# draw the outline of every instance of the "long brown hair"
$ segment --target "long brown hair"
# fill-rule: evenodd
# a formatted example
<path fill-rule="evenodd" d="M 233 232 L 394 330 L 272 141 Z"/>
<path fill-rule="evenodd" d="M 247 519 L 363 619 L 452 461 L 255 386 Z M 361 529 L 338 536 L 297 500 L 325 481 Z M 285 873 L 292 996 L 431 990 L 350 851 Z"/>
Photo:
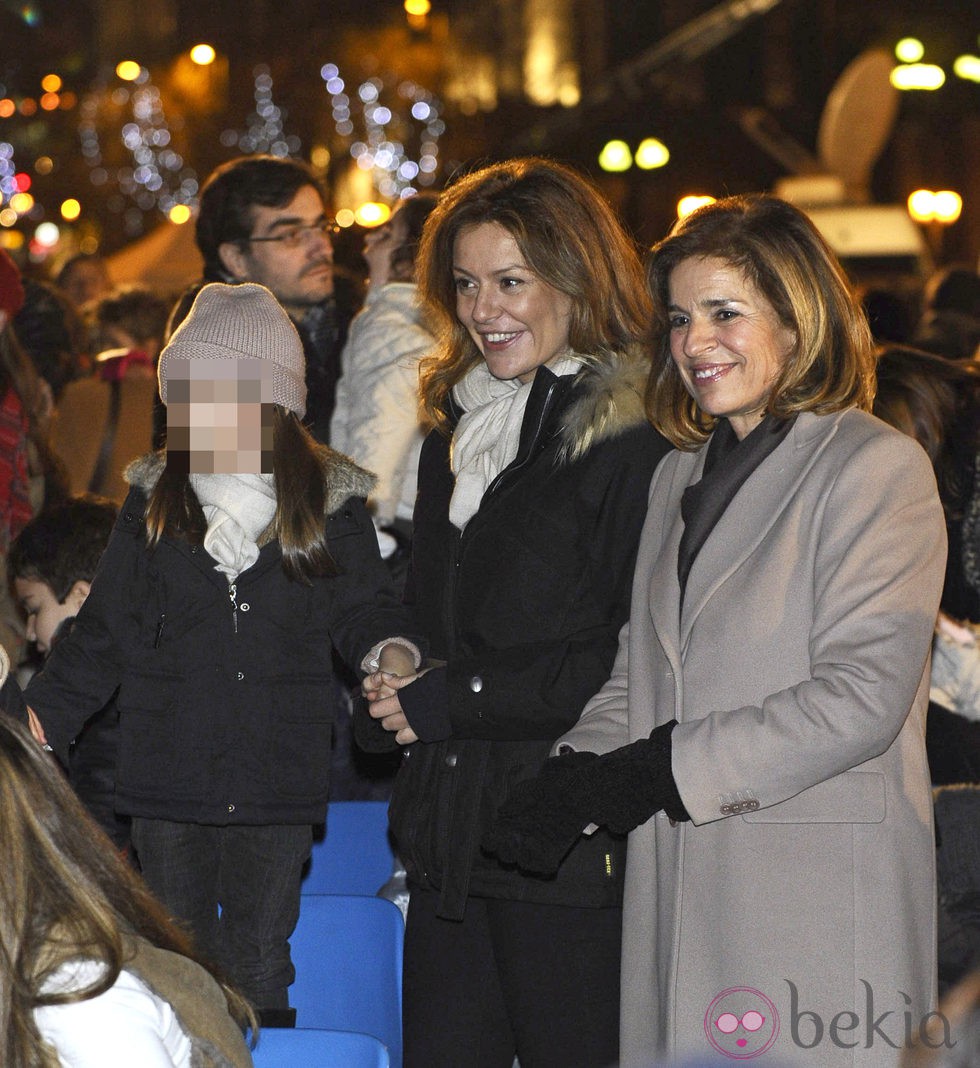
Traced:
<path fill-rule="evenodd" d="M 732 196 L 705 206 L 676 223 L 669 236 L 654 247 L 647 263 L 647 277 L 654 310 L 652 325 L 653 367 L 647 388 L 647 412 L 654 425 L 679 448 L 696 449 L 708 438 L 716 420 L 701 411 L 685 387 L 670 353 L 669 279 L 674 268 L 689 258 L 719 258 L 744 273 L 773 307 L 782 325 L 796 334 L 796 344 L 769 396 L 767 412 L 784 418 L 798 412 L 829 413 L 853 406 L 870 411 L 874 395 L 874 359 L 872 338 L 864 312 L 836 256 L 806 215 L 792 204 L 767 194 Z"/>
<path fill-rule="evenodd" d="M 434 354 L 421 362 L 420 383 L 423 411 L 430 424 L 445 430 L 444 402 L 451 388 L 483 357 L 456 313 L 457 301 L 453 271 L 455 239 L 465 227 L 496 222 L 511 234 L 529 268 L 550 286 L 573 299 L 568 341 L 574 352 L 598 364 L 647 359 L 644 335 L 650 314 L 638 252 L 607 201 L 591 183 L 569 167 L 547 159 L 531 157 L 497 163 L 461 177 L 445 191 L 426 222 L 419 251 L 418 276 L 420 293 L 436 327 L 439 344 Z"/>
<path fill-rule="evenodd" d="M 0 1062 L 7 1068 L 58 1068 L 58 1056 L 42 1042 L 32 1014 L 36 1007 L 87 1000 L 111 988 L 127 963 L 128 945 L 134 936 L 201 963 L 187 935 L 178 928 L 85 810 L 57 766 L 18 722 L 0 715 L 0 926 Z M 64 962 L 82 957 L 105 965 L 99 980 L 72 992 L 43 992 L 46 981 Z M 242 997 L 222 983 L 229 1011 L 240 1025 L 255 1027 L 254 1013 Z"/>
<path fill-rule="evenodd" d="M 273 408 L 273 437 L 272 462 L 277 502 L 271 533 L 281 546 L 283 570 L 290 579 L 309 585 L 315 577 L 336 575 L 337 569 L 325 541 L 326 491 L 323 468 L 318 453 L 319 446 L 294 413 L 276 404 Z M 208 527 L 201 506 L 189 483 L 185 455 L 168 451 L 166 466 L 149 496 L 146 518 L 148 546 L 155 547 L 162 536 L 184 538 L 192 544 L 201 544 Z"/>

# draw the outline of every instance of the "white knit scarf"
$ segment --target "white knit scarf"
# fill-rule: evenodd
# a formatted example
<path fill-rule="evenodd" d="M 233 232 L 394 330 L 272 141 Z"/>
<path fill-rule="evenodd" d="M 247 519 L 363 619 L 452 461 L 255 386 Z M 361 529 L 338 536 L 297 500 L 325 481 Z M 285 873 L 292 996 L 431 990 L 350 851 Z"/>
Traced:
<path fill-rule="evenodd" d="M 481 360 L 453 388 L 453 397 L 464 410 L 453 436 L 451 448 L 451 465 L 455 478 L 455 485 L 449 508 L 449 519 L 461 531 L 478 509 L 486 490 L 495 477 L 513 461 L 517 453 L 524 416 L 533 381 L 523 384 L 517 380 L 499 380 L 491 374 L 485 362 Z M 558 375 L 576 373 L 584 360 L 570 353 L 548 364 L 549 370 Z"/>
<path fill-rule="evenodd" d="M 204 548 L 217 562 L 216 569 L 226 575 L 230 582 L 256 562 L 259 552 L 257 541 L 274 517 L 277 503 L 274 476 L 270 474 L 190 474 L 190 483 L 201 504 L 208 526 L 204 539 Z"/>

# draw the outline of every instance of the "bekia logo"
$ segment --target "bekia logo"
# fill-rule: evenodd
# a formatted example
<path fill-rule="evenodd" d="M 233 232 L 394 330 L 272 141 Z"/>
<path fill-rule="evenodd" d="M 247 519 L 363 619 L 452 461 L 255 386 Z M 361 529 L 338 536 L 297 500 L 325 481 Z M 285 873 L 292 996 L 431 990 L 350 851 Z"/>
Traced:
<path fill-rule="evenodd" d="M 769 1050 L 777 1039 L 780 1028 L 778 1013 L 774 1004 L 765 994 L 753 988 L 733 987 L 720 992 L 710 1003 L 704 1017 L 704 1032 L 711 1046 L 726 1057 L 745 1060 L 757 1057 Z"/>
<path fill-rule="evenodd" d="M 905 992 L 897 991 L 902 1006 L 882 1009 L 869 982 L 859 979 L 863 995 L 860 1004 L 824 1015 L 801 1003 L 800 988 L 786 978 L 789 997 L 787 1036 L 797 1049 L 812 1050 L 824 1044 L 842 1049 L 867 1048 L 884 1045 L 894 1049 L 911 1048 L 917 1043 L 927 1048 L 954 1047 L 949 1020 L 941 1012 L 927 1012 L 919 1017 L 912 1010 L 912 999 Z M 780 1033 L 780 1018 L 774 1002 L 759 990 L 747 987 L 731 987 L 716 995 L 707 1008 L 703 1022 L 704 1032 L 711 1046 L 729 1059 L 746 1060 L 760 1056 L 772 1047 Z"/>

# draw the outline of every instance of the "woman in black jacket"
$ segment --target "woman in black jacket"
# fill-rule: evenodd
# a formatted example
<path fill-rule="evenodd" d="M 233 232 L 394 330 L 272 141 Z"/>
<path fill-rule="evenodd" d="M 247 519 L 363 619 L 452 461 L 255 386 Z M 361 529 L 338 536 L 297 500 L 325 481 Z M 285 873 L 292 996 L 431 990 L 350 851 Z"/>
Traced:
<path fill-rule="evenodd" d="M 422 367 L 422 399 L 433 428 L 423 447 L 414 524 L 413 567 L 407 597 L 440 665 L 410 680 L 367 679 L 370 715 L 357 723 L 364 746 L 405 745 L 391 807 L 391 823 L 411 886 L 405 954 L 404 1018 L 406 1066 L 476 1065 L 509 1068 L 516 1051 L 523 1067 L 606 1065 L 616 1060 L 623 842 L 601 832 L 572 849 L 555 878 L 541 879 L 501 864 L 478 848 L 481 835 L 514 782 L 535 775 L 554 740 L 574 723 L 590 693 L 607 679 L 629 606 L 631 578 L 650 477 L 669 445 L 645 422 L 641 398 L 649 358 L 640 340 L 649 318 L 638 255 L 600 193 L 570 169 L 542 159 L 500 163 L 464 177 L 446 191 L 426 226 L 420 256 L 420 289 L 441 327 L 442 346 Z"/>
<path fill-rule="evenodd" d="M 26 691 L 37 731 L 62 758 L 87 719 L 104 706 L 118 686 L 119 738 L 115 797 L 117 810 L 132 816 L 132 839 L 145 880 L 166 907 L 189 926 L 204 954 L 217 962 L 257 1007 L 265 1024 L 290 1024 L 287 989 L 293 977 L 288 941 L 299 913 L 301 870 L 310 853 L 312 827 L 326 816 L 331 739 L 332 650 L 336 649 L 351 669 L 365 673 L 380 665 L 404 674 L 418 665 L 418 649 L 405 635 L 407 618 L 393 590 L 364 502 L 374 479 L 346 458 L 315 442 L 302 425 L 306 394 L 302 345 L 294 327 L 271 293 L 262 286 L 210 284 L 201 289 L 188 315 L 161 354 L 158 375 L 168 423 L 167 451 L 137 460 L 126 470 L 131 489 L 71 634 L 59 643 Z"/>

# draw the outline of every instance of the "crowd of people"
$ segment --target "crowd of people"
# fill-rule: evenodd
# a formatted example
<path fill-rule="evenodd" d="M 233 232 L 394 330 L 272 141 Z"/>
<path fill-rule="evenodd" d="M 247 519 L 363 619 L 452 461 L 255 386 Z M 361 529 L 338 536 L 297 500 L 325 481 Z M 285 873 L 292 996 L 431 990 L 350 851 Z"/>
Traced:
<path fill-rule="evenodd" d="M 757 1058 L 781 1066 L 968 1064 L 976 997 L 957 1016 L 939 996 L 970 989 L 980 954 L 980 275 L 961 263 L 942 268 L 914 300 L 855 285 L 804 211 L 769 194 L 733 195 L 682 218 L 650 251 L 639 248 L 599 189 L 572 167 L 534 156 L 467 168 L 440 192 L 409 197 L 350 256 L 314 170 L 296 160 L 250 155 L 223 163 L 203 185 L 195 231 L 204 275 L 181 294 L 113 283 L 100 255 L 77 255 L 44 280 L 0 254 L 0 861 L 12 877 L 1 880 L 0 1045 L 4 1065 L 249 1065 L 246 1031 L 295 1025 L 289 940 L 299 914 L 302 871 L 331 799 L 387 798 L 406 920 L 402 1017 L 405 1068 L 640 1068 Z"/>

